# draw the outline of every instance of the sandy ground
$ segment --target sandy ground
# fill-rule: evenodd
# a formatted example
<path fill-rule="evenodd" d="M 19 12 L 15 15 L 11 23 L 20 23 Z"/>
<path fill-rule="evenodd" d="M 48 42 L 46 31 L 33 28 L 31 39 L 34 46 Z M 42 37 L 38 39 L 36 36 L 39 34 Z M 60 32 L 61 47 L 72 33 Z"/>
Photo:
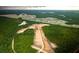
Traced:
<path fill-rule="evenodd" d="M 32 47 L 33 48 L 37 50 L 39 51 L 37 52 L 49 53 L 50 52 L 54 52 L 54 50 L 57 46 L 53 43 L 52 43 L 48 40 L 44 34 L 44 31 L 43 33 L 42 27 L 46 26 L 50 26 L 47 24 L 34 24 L 26 28 L 24 28 L 22 29 L 17 31 L 17 35 L 18 34 L 22 33 L 28 29 L 34 29 L 34 34 L 35 32 L 34 39 Z"/>
<path fill-rule="evenodd" d="M 25 21 L 21 22 L 23 23 L 18 24 L 18 26 L 22 26 L 27 24 L 27 22 Z"/>
<path fill-rule="evenodd" d="M 39 49 L 38 52 L 44 52 L 44 53 L 48 52 L 46 53 L 50 52 L 54 52 L 54 48 L 58 47 L 53 43 L 49 42 L 47 38 L 46 38 L 42 29 L 42 27 L 46 26 L 50 26 L 47 24 L 36 24 L 34 25 L 35 27 L 35 31 L 34 44 L 33 43 L 32 48 L 38 49 Z M 38 48 L 36 48 L 36 47 L 37 47 Z"/>
<path fill-rule="evenodd" d="M 22 29 L 17 31 L 17 34 L 19 34 L 24 32 L 29 28 L 24 28 Z"/>
<path fill-rule="evenodd" d="M 18 18 L 18 15 L 14 14 L 8 14 L 6 15 L 0 15 L 1 16 L 12 18 Z"/>

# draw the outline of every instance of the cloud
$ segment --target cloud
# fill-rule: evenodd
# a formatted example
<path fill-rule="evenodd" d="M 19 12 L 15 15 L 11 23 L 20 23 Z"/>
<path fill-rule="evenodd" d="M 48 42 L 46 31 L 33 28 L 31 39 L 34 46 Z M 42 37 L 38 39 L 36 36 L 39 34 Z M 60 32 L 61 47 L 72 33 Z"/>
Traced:
<path fill-rule="evenodd" d="M 0 2 L 0 6 L 48 6 L 40 9 L 45 9 L 43 8 L 48 9 L 67 9 L 67 10 L 71 9 L 75 10 L 79 10 L 79 0 L 1 0 Z M 34 7 L 34 9 L 35 9 L 35 8 Z M 38 7 L 38 9 L 39 9 L 39 8 Z"/>

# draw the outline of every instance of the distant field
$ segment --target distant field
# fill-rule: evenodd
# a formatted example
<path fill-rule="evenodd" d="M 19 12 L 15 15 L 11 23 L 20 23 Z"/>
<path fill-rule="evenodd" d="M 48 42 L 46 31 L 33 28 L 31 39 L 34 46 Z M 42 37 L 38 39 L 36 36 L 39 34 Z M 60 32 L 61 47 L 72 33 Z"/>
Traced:
<path fill-rule="evenodd" d="M 34 32 L 32 29 L 28 30 L 21 34 L 17 35 L 16 32 L 17 31 L 20 29 L 24 28 L 32 24 L 36 23 L 38 22 L 35 22 L 27 21 L 28 24 L 24 26 L 18 27 L 18 24 L 22 22 L 24 20 L 20 19 L 15 19 L 4 17 L 0 17 L 0 52 L 4 53 L 2 52 L 8 53 L 8 52 L 12 53 L 13 52 L 11 46 L 12 40 L 14 37 L 15 41 L 14 40 L 15 44 L 15 49 L 17 53 L 21 53 L 19 52 L 23 53 L 26 52 L 26 53 L 30 52 L 28 53 L 34 52 L 35 54 L 36 50 L 32 49 L 31 46 L 33 44 L 33 40 Z M 61 26 L 56 25 L 52 25 L 48 27 L 44 27 L 43 29 L 47 38 L 52 42 L 57 44 L 58 48 L 54 50 L 56 51 L 54 52 L 73 52 L 77 49 L 79 48 L 79 29 L 75 28 L 69 28 Z"/>
<path fill-rule="evenodd" d="M 23 13 L 28 14 L 35 15 L 40 18 L 48 17 L 52 17 L 55 18 L 53 17 L 64 20 L 69 21 L 68 25 L 69 24 L 79 24 L 79 10 L 0 10 L 0 14 L 17 14 L 18 15 Z M 59 15 L 64 15 L 66 17 L 61 16 Z M 51 12 L 52 12 L 52 13 L 51 14 Z M 70 21 L 70 19 L 71 19 L 71 20 Z"/>
<path fill-rule="evenodd" d="M 79 24 L 79 13 L 76 13 L 76 11 L 70 12 L 66 11 L 62 12 L 59 11 L 54 13 L 49 14 L 51 13 L 41 14 L 36 14 L 38 18 L 44 17 L 42 18 L 47 17 L 51 17 L 56 18 L 67 21 L 69 22 L 66 24 Z M 61 16 L 59 15 L 64 15 L 66 17 Z M 70 21 L 70 19 L 71 19 L 71 20 Z"/>

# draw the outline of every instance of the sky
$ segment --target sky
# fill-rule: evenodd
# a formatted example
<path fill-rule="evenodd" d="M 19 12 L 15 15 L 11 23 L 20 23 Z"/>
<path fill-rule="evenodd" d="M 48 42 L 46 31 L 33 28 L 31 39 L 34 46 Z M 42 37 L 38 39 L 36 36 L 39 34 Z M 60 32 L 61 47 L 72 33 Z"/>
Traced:
<path fill-rule="evenodd" d="M 79 0 L 2 0 L 0 1 L 0 6 L 46 6 L 46 7 L 36 8 L 34 7 L 34 8 L 30 8 L 28 7 L 28 8 L 27 7 L 22 7 L 22 9 L 40 9 L 43 10 L 43 9 L 49 9 L 49 10 L 55 9 L 55 10 L 79 10 Z M 18 7 L 17 9 L 21 9 L 21 7 L 20 8 Z M 16 8 L 13 7 L 13 9 L 16 9 Z M 10 9 L 9 7 L 7 9 Z M 12 8 L 11 9 L 12 9 Z"/>

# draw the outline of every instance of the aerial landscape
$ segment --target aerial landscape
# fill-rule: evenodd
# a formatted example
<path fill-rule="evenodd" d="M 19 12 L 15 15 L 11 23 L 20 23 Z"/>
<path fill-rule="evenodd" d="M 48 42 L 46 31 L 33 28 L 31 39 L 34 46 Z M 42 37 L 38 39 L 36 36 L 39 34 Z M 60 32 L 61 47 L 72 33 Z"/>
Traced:
<path fill-rule="evenodd" d="M 79 51 L 79 10 L 0 10 L 0 53 L 78 53 Z"/>

